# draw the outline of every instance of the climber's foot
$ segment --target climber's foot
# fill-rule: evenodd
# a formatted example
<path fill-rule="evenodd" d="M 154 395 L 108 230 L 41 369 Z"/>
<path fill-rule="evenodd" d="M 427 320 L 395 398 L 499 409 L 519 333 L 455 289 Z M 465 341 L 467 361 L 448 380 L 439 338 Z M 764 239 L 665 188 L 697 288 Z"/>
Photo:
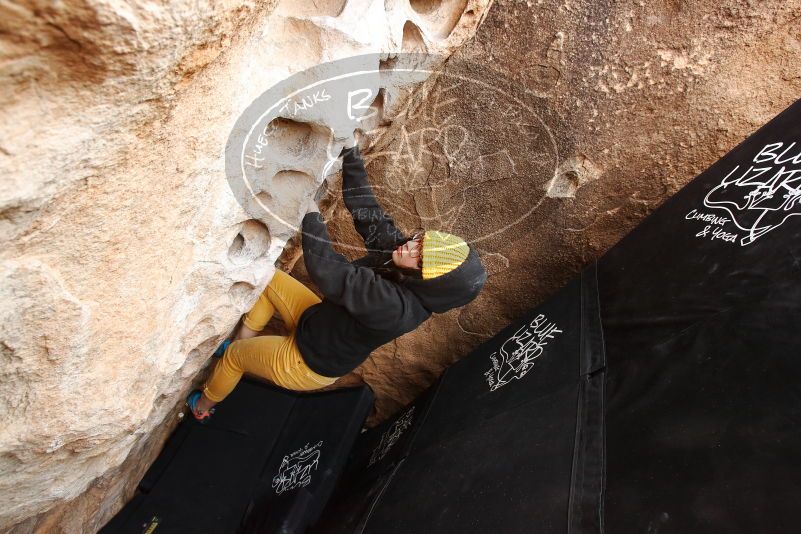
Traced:
<path fill-rule="evenodd" d="M 224 354 L 226 349 L 230 345 L 231 341 L 230 339 L 225 339 L 221 344 L 216 350 L 213 354 L 213 357 L 217 358 L 221 358 Z"/>
<path fill-rule="evenodd" d="M 207 409 L 203 409 L 199 404 L 203 393 L 199 390 L 194 390 L 188 396 L 185 403 L 190 409 L 195 419 L 200 423 L 204 423 L 214 414 L 214 408 Z"/>

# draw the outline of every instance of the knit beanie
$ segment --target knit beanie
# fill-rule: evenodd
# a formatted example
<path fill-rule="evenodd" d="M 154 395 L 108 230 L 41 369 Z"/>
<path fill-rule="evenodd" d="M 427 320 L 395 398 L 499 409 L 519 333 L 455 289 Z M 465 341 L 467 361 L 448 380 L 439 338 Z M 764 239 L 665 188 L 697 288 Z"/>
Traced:
<path fill-rule="evenodd" d="M 458 267 L 467 257 L 469 253 L 469 247 L 462 238 L 448 233 L 435 230 L 429 230 L 424 233 L 422 253 L 423 257 L 422 274 L 423 279 L 430 279 L 445 274 Z"/>

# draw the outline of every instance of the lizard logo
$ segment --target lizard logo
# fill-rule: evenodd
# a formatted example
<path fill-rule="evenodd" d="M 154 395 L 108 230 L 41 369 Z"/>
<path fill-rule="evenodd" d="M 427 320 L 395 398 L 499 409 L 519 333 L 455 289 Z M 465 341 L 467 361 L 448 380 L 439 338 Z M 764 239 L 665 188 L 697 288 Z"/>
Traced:
<path fill-rule="evenodd" d="M 796 142 L 791 143 L 779 153 L 785 143 L 779 142 L 765 145 L 753 159 L 753 165 L 742 171 L 739 164 L 716 186 L 703 198 L 705 207 L 725 210 L 731 217 L 734 224 L 746 233 L 739 241 L 742 246 L 749 245 L 769 232 L 779 227 L 794 215 L 801 215 L 801 149 L 795 148 Z"/>
<path fill-rule="evenodd" d="M 399 439 L 406 429 L 410 427 L 413 419 L 415 407 L 413 406 L 392 424 L 382 435 L 379 443 L 373 451 L 368 464 L 368 467 L 384 458 L 389 451 Z"/>
<path fill-rule="evenodd" d="M 492 367 L 484 373 L 490 387 L 490 391 L 494 391 L 515 379 L 520 379 L 528 373 L 537 358 L 542 355 L 549 339 L 553 338 L 555 334 L 563 332 L 552 322 L 547 320 L 544 314 L 538 314 L 532 321 L 520 327 L 512 336 L 505 340 L 498 351 L 492 353 L 490 357 Z"/>
<path fill-rule="evenodd" d="M 311 481 L 312 472 L 318 468 L 321 452 L 322 441 L 321 441 L 312 446 L 306 445 L 290 454 L 284 456 L 278 471 L 272 481 L 272 486 L 277 494 L 301 487 L 307 486 Z"/>

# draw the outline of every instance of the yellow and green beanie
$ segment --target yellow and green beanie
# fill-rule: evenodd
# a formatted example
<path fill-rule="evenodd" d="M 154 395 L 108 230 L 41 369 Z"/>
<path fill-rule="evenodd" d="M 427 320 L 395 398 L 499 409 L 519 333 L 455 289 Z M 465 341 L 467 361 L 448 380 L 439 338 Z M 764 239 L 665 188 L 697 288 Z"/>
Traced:
<path fill-rule="evenodd" d="M 422 274 L 423 279 L 430 279 L 445 274 L 458 267 L 467 257 L 469 253 L 469 247 L 462 238 L 445 232 L 434 230 L 429 230 L 424 233 L 422 253 L 423 257 Z"/>

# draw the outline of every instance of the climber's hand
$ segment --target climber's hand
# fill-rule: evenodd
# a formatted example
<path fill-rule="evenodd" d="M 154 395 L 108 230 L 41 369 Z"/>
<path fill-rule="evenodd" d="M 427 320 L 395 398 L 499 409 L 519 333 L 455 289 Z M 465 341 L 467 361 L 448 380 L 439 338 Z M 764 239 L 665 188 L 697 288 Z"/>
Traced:
<path fill-rule="evenodd" d="M 349 137 L 345 139 L 343 147 L 338 157 L 341 157 L 344 153 L 346 151 L 354 147 L 359 145 L 359 141 L 361 137 L 361 135 L 358 130 L 354 130 Z"/>
<path fill-rule="evenodd" d="M 345 147 L 344 145 L 337 157 L 343 157 L 347 151 L 351 150 L 352 148 L 352 146 L 350 146 L 346 145 Z"/>

